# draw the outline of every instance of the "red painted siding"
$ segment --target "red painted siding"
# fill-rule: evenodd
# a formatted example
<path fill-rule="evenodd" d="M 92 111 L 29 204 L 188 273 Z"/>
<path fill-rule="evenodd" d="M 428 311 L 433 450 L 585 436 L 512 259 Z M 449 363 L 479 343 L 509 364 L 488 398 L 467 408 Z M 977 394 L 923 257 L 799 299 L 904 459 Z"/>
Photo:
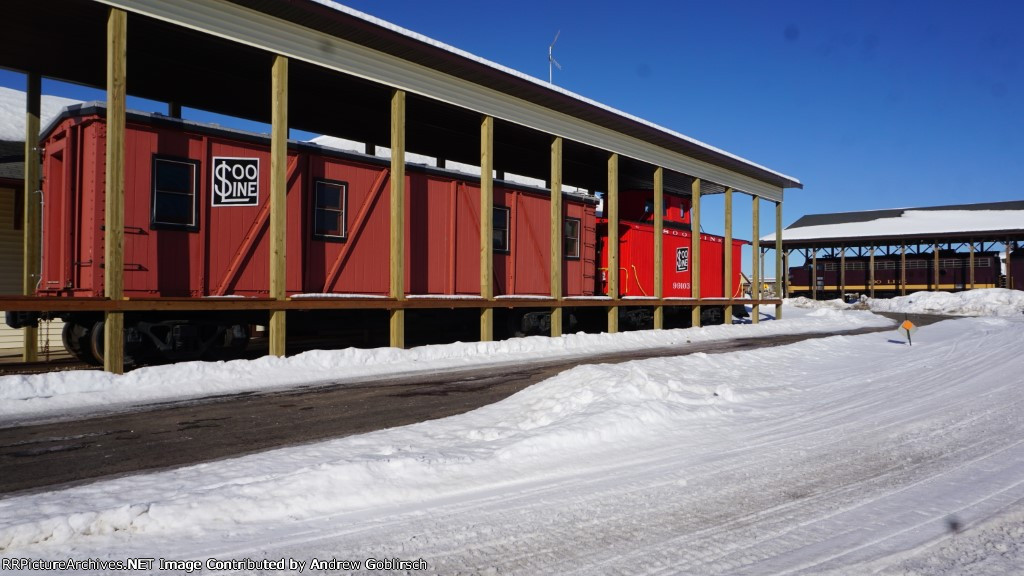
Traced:
<path fill-rule="evenodd" d="M 172 121 L 135 121 L 130 116 L 126 133 L 125 294 L 130 297 L 196 297 L 210 295 L 266 296 L 269 292 L 269 146 L 264 141 Z M 287 172 L 287 293 L 387 294 L 389 290 L 389 239 L 390 171 L 387 164 L 372 158 L 325 152 L 307 145 L 289 149 Z M 102 295 L 105 126 L 101 117 L 95 115 L 64 119 L 48 136 L 44 161 L 46 202 L 43 293 Z M 405 286 L 407 294 L 479 294 L 479 184 L 445 172 L 408 168 L 406 176 Z M 510 208 L 510 251 L 494 254 L 495 294 L 549 294 L 549 200 L 546 192 L 496 187 L 493 204 Z M 153 156 L 197 163 L 197 226 L 192 230 L 152 227 Z M 213 206 L 211 165 L 214 157 L 255 158 L 259 160 L 259 205 Z M 312 237 L 314 186 L 320 178 L 345 184 L 346 237 L 339 240 Z M 565 213 L 582 219 L 591 236 L 584 240 L 583 258 L 565 263 L 567 296 L 592 293 L 594 233 L 593 203 L 566 196 Z"/>
<path fill-rule="evenodd" d="M 619 288 L 621 297 L 654 297 L 654 226 L 631 222 L 620 223 Z M 663 297 L 692 297 L 692 235 L 689 231 L 666 228 L 663 232 Z M 724 298 L 724 239 L 718 236 L 701 234 L 701 298 Z M 600 284 L 601 293 L 607 294 L 607 280 L 604 272 L 607 268 L 607 221 L 602 219 L 598 225 L 598 236 L 600 244 L 602 278 Z M 739 294 L 740 287 L 742 248 L 745 242 L 733 240 L 733 280 L 734 294 Z M 685 266 L 677 268 L 677 255 L 681 250 L 685 255 Z"/>

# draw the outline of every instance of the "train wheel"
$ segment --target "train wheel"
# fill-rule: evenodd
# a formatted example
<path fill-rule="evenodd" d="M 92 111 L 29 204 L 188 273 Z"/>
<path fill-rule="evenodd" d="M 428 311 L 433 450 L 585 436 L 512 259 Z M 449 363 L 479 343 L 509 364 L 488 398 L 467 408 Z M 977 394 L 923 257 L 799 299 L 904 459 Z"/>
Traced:
<path fill-rule="evenodd" d="M 92 328 L 73 321 L 66 322 L 62 331 L 62 341 L 65 348 L 76 358 L 81 361 L 91 365 L 101 365 L 102 361 L 96 358 L 92 353 L 91 337 Z"/>
<path fill-rule="evenodd" d="M 105 348 L 105 344 L 104 329 L 105 325 L 104 321 L 97 321 L 92 327 L 89 334 L 87 348 L 96 359 L 98 365 L 103 365 L 105 356 L 104 352 Z M 135 366 L 139 359 L 140 350 L 139 348 L 141 343 L 138 339 L 137 333 L 133 330 L 125 330 L 123 340 L 124 346 L 123 363 L 124 367 L 130 367 Z M 132 334 L 136 334 L 136 338 L 134 341 L 130 338 Z"/>
<path fill-rule="evenodd" d="M 97 361 L 98 365 L 104 365 L 104 321 L 97 321 L 91 328 L 88 340 L 89 349 L 91 353 Z"/>
<path fill-rule="evenodd" d="M 245 325 L 233 325 L 226 330 L 225 337 L 225 348 L 232 357 L 238 357 L 247 349 L 250 339 L 250 334 L 249 327 Z"/>

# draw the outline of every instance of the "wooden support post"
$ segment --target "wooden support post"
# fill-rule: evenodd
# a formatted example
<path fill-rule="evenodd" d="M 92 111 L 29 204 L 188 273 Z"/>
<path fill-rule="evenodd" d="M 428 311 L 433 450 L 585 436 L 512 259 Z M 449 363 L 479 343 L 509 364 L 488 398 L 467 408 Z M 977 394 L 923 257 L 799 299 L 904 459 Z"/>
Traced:
<path fill-rule="evenodd" d="M 816 247 L 813 251 L 811 280 L 812 284 L 812 299 L 816 301 L 817 299 L 817 270 L 817 250 Z"/>
<path fill-rule="evenodd" d="M 700 224 L 701 212 L 700 206 L 701 196 L 701 182 L 700 178 L 694 178 L 691 184 L 691 250 L 690 259 L 691 281 L 691 296 L 699 302 L 702 296 L 701 291 L 701 228 Z M 701 326 L 702 307 L 697 303 L 691 309 L 691 325 L 696 328 Z"/>
<path fill-rule="evenodd" d="M 783 285 L 783 298 L 789 298 L 790 283 L 788 274 L 790 257 L 790 250 L 784 250 L 783 255 L 783 270 L 785 275 Z"/>
<path fill-rule="evenodd" d="M 174 102 L 168 102 L 168 115 L 169 117 L 178 119 L 182 118 L 182 108 L 180 103 Z"/>
<path fill-rule="evenodd" d="M 23 266 L 22 275 L 23 295 L 30 296 L 35 295 L 40 273 L 40 173 L 39 142 L 41 99 L 41 76 L 37 73 L 30 73 L 27 80 L 26 101 L 26 124 L 24 156 L 23 217 Z M 23 362 L 35 362 L 38 358 L 38 327 L 24 327 L 23 332 Z"/>
<path fill-rule="evenodd" d="M 1006 259 L 1006 289 L 1014 289 L 1015 285 L 1012 269 L 1012 253 L 1015 247 L 1014 242 L 1008 238 L 1005 243 Z"/>
<path fill-rule="evenodd" d="M 611 153 L 608 159 L 608 188 L 605 203 L 605 211 L 608 221 L 608 256 L 607 261 L 608 295 L 612 298 L 614 303 L 608 310 L 607 330 L 609 334 L 618 332 L 618 317 L 619 311 L 618 304 L 620 299 L 619 286 L 619 194 L 618 186 L 619 168 L 619 154 Z"/>
<path fill-rule="evenodd" d="M 934 280 L 933 282 L 934 286 L 933 291 L 937 291 L 941 289 L 940 281 L 939 258 L 939 246 L 937 242 L 933 242 L 933 276 Z"/>
<path fill-rule="evenodd" d="M 975 289 L 975 249 L 973 239 L 969 246 L 969 281 L 970 289 L 973 290 Z"/>
<path fill-rule="evenodd" d="M 663 254 L 664 210 L 664 170 L 660 166 L 655 169 L 653 176 L 654 192 L 654 221 L 653 240 L 654 260 L 653 297 L 660 302 L 654 307 L 653 328 L 657 330 L 664 329 L 664 307 L 661 301 L 664 297 L 663 286 L 664 279 L 663 272 L 664 259 Z"/>
<path fill-rule="evenodd" d="M 732 228 L 733 212 L 733 189 L 728 186 L 725 190 L 724 209 L 725 215 L 724 250 L 724 286 L 723 297 L 730 299 L 735 297 L 734 275 L 733 268 L 734 264 L 733 259 L 733 232 Z M 725 324 L 731 324 L 733 316 L 733 306 L 730 304 L 725 306 L 724 315 L 724 320 Z"/>
<path fill-rule="evenodd" d="M 901 242 L 900 278 L 901 295 L 906 295 L 906 244 Z"/>
<path fill-rule="evenodd" d="M 104 295 L 111 300 L 123 300 L 125 168 L 126 81 L 127 35 L 127 12 L 113 8 L 108 11 L 107 28 L 107 127 L 106 150 L 104 288 Z M 124 316 L 122 312 L 106 312 L 104 323 L 104 369 L 115 374 L 124 373 L 124 353 L 123 338 Z"/>
<path fill-rule="evenodd" d="M 286 200 L 287 184 L 286 179 L 287 161 L 288 111 L 288 58 L 277 54 L 274 59 L 271 72 L 272 89 L 270 177 L 270 214 L 269 218 L 270 262 L 270 298 L 277 300 L 286 300 Z M 284 356 L 286 343 L 286 312 L 282 310 L 270 311 L 268 351 L 271 356 Z"/>
<path fill-rule="evenodd" d="M 389 269 L 390 285 L 389 296 L 397 301 L 405 300 L 404 278 L 405 274 L 404 253 L 405 212 L 404 208 L 405 186 L 405 136 L 406 114 L 406 92 L 398 89 L 392 91 L 391 104 L 391 166 L 389 207 L 390 229 L 390 240 Z M 405 348 L 405 309 L 396 308 L 389 311 L 390 346 L 397 348 Z"/>
<path fill-rule="evenodd" d="M 759 276 L 763 290 L 762 291 L 762 295 L 767 292 L 767 282 L 766 269 L 767 253 L 768 249 L 762 246 L 760 249 L 759 259 L 760 265 L 760 271 Z"/>
<path fill-rule="evenodd" d="M 840 262 L 839 295 L 841 300 L 845 301 L 846 286 L 845 282 L 846 260 L 846 254 L 847 250 L 845 246 L 841 246 L 841 251 Z"/>
<path fill-rule="evenodd" d="M 869 292 L 870 298 L 875 298 L 875 247 L 873 244 L 870 248 L 869 265 Z"/>
<path fill-rule="evenodd" d="M 560 302 L 563 298 L 563 287 L 562 283 L 564 218 L 562 212 L 562 173 L 563 139 L 556 136 L 551 139 L 550 160 L 550 253 L 550 293 L 552 298 Z M 562 336 L 563 311 L 560 306 L 552 308 L 550 332 L 552 337 Z"/>
<path fill-rule="evenodd" d="M 490 300 L 494 299 L 493 276 L 493 203 L 494 189 L 493 184 L 494 156 L 493 143 L 494 117 L 484 116 L 481 123 L 480 142 L 480 165 L 481 169 L 480 190 L 481 227 L 480 232 L 480 292 L 483 299 Z M 493 308 L 482 308 L 480 315 L 480 341 L 493 341 Z"/>
<path fill-rule="evenodd" d="M 782 233 L 782 202 L 781 200 L 776 203 L 776 240 L 775 245 L 776 261 L 775 266 L 776 270 L 775 293 L 775 298 L 783 298 L 783 277 L 787 271 L 783 264 Z M 776 319 L 782 319 L 782 303 L 775 305 L 775 315 Z"/>
<path fill-rule="evenodd" d="M 759 323 L 759 306 L 758 302 L 761 296 L 760 289 L 760 284 L 761 280 L 758 275 L 759 265 L 759 197 L 755 195 L 752 198 L 752 263 L 751 294 L 752 302 L 751 322 L 755 324 Z"/>

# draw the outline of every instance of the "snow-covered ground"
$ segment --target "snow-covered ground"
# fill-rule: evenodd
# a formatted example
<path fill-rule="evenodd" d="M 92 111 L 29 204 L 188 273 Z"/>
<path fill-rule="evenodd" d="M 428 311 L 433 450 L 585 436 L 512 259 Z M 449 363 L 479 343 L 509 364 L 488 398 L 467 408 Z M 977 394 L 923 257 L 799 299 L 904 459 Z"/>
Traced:
<path fill-rule="evenodd" d="M 198 573 L 249 572 L 284 559 L 284 572 L 323 573 L 376 573 L 366 559 L 422 560 L 428 568 L 419 574 L 1024 574 L 1024 354 L 1024 304 L 999 316 L 964 317 L 919 328 L 910 347 L 896 330 L 855 336 L 833 336 L 780 347 L 715 355 L 698 354 L 574 368 L 493 405 L 451 418 L 174 470 L 101 481 L 86 486 L 0 499 L 0 559 L 152 559 L 199 561 Z M 677 332 L 678 345 L 721 329 L 739 337 L 770 328 L 784 334 L 813 321 L 825 332 L 871 321 L 872 313 L 792 302 L 779 322 Z M 423 362 L 467 362 L 462 351 L 438 361 L 443 347 L 422 355 Z M 314 559 L 361 562 L 355 570 L 310 565 Z M 540 351 L 508 352 L 504 361 L 542 357 Z M 1006 291 L 987 291 L 993 302 L 1007 297 Z M 633 333 L 606 338 L 630 343 Z M 196 366 L 180 368 L 191 379 Z"/>
<path fill-rule="evenodd" d="M 401 350 L 392 348 L 313 351 L 286 358 L 266 357 L 254 361 L 196 362 L 138 369 L 125 375 L 117 375 L 96 371 L 61 372 L 39 375 L 0 377 L 0 427 L 33 420 L 54 420 L 127 409 L 135 406 L 201 397 L 288 387 L 321 385 L 327 383 L 365 382 L 370 379 L 417 372 L 459 369 L 485 365 L 515 365 L 527 360 L 581 357 L 615 351 L 671 346 L 741 337 L 847 330 L 870 326 L 884 326 L 889 320 L 869 314 L 840 314 L 825 309 L 809 313 L 796 313 L 792 319 L 749 325 L 716 326 L 694 331 L 673 330 L 632 332 L 619 334 L 574 334 L 559 338 L 531 337 L 484 343 L 460 343 Z M 761 313 L 774 311 L 771 306 Z"/>

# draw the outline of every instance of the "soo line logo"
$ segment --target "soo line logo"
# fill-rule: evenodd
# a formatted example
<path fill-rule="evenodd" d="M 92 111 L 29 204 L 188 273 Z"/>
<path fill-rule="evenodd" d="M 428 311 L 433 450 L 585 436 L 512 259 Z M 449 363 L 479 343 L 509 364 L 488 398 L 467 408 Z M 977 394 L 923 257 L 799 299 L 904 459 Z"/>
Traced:
<path fill-rule="evenodd" d="M 259 204 L 259 158 L 241 158 L 213 157 L 213 165 L 212 202 L 213 206 L 254 206 Z"/>

